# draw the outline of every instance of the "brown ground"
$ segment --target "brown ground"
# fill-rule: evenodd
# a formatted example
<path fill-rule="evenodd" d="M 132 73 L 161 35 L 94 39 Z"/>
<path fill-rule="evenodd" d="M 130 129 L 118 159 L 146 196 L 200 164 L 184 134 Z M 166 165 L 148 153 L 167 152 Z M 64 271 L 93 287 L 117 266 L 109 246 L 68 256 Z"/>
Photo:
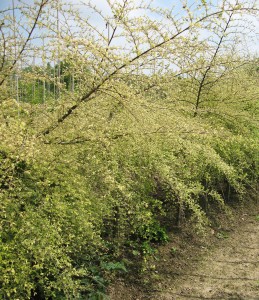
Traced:
<path fill-rule="evenodd" d="M 152 263 L 153 267 L 145 276 L 146 285 L 136 284 L 129 284 L 127 278 L 123 280 L 118 280 L 110 289 L 110 294 L 111 300 L 145 300 L 149 299 L 158 300 L 211 299 L 215 299 L 222 300 L 227 299 L 238 300 L 259 300 L 259 207 L 258 205 L 238 213 L 236 218 L 224 227 L 211 229 L 210 233 L 205 240 L 198 240 L 187 234 L 182 233 L 179 235 L 173 234 L 171 237 L 171 242 L 166 245 L 159 248 L 158 256 L 159 260 Z"/>

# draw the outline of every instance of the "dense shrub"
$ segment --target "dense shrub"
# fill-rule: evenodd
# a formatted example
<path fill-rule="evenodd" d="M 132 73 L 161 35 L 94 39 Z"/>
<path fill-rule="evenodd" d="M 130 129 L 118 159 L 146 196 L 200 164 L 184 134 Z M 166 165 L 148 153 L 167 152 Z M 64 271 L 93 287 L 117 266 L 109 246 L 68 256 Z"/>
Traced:
<path fill-rule="evenodd" d="M 123 100 L 126 104 L 122 105 L 113 97 L 99 95 L 94 101 L 81 107 L 80 111 L 58 127 L 48 139 L 40 138 L 34 133 L 47 124 L 41 113 L 47 107 L 22 105 L 18 120 L 15 112 L 7 105 L 3 107 L 5 116 L 11 113 L 9 123 L 0 127 L 1 138 L 0 159 L 0 228 L 1 232 L 0 255 L 0 298 L 5 299 L 101 299 L 109 282 L 117 272 L 125 272 L 130 264 L 128 260 L 137 258 L 142 268 L 147 256 L 154 254 L 154 245 L 168 241 L 167 230 L 186 224 L 201 233 L 210 222 L 210 210 L 215 209 L 219 212 L 228 211 L 231 201 L 246 201 L 246 192 L 257 189 L 259 148 L 254 118 L 249 122 L 247 118 L 249 111 L 238 121 L 219 116 L 206 113 L 193 117 L 193 111 L 185 106 L 170 102 L 170 94 L 157 99 L 159 93 L 148 93 L 145 97 L 132 92 L 130 84 L 115 81 L 116 89 L 126 92 Z M 49 109 L 53 109 L 54 104 L 50 102 Z M 179 81 L 183 87 L 185 80 Z"/>

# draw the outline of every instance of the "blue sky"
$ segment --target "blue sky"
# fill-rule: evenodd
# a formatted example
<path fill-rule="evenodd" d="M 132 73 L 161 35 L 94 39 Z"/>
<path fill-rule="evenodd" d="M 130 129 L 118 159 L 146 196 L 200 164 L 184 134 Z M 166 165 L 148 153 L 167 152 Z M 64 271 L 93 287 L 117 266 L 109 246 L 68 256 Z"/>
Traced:
<path fill-rule="evenodd" d="M 165 8 L 170 8 L 173 6 L 171 5 L 177 6 L 181 5 L 181 1 L 177 0 L 154 0 L 154 5 L 156 5 Z M 0 0 L 0 10 L 5 9 L 8 7 L 12 7 L 12 0 Z M 96 0 L 92 2 L 103 7 L 103 3 L 106 1 L 104 0 Z M 71 0 L 70 2 L 76 4 L 78 4 L 82 1 L 80 0 Z M 24 0 L 23 2 L 27 4 L 32 3 L 33 3 L 33 0 Z M 18 3 L 19 2 L 18 0 L 14 0 L 14 3 Z M 137 1 L 135 2 L 139 2 L 141 1 Z"/>
<path fill-rule="evenodd" d="M 9 0 L 1 0 L 0 3 L 0 9 L 3 9 L 7 7 L 13 3 Z"/>
<path fill-rule="evenodd" d="M 174 13 L 180 13 L 182 4 L 180 0 L 153 0 L 154 6 L 159 6 L 165 8 L 170 8 L 174 5 L 175 6 Z M 0 0 L 0 11 L 9 7 L 12 7 L 12 0 Z M 105 11 L 107 8 L 106 0 L 93 0 L 92 2 Z M 93 21 L 95 25 L 100 26 L 100 28 L 105 28 L 105 24 L 102 21 L 98 20 L 99 19 L 95 17 L 91 20 Z M 252 47 L 253 49 L 258 51 L 259 49 L 259 43 L 258 38 L 254 40 L 254 42 L 249 45 L 250 50 Z M 75 4 L 79 4 L 82 0 L 65 0 Z M 24 3 L 29 4 L 34 2 L 34 0 L 22 0 Z M 87 14 L 88 12 L 85 8 L 84 10 L 83 8 L 82 13 Z M 188 0 L 188 3 L 193 3 L 196 1 L 192 0 Z M 212 0 L 215 5 L 216 3 L 221 0 Z M 257 22 L 258 25 L 257 30 L 257 37 L 258 37 L 259 31 L 258 33 L 259 23 Z M 14 3 L 17 4 L 20 2 L 18 0 L 14 0 Z M 140 2 L 140 0 L 135 0 L 136 3 Z M 121 2 L 123 0 L 116 0 L 114 1 L 119 1 Z M 1 13 L 0 15 L 0 21 L 1 19 Z M 58 0 L 61 1 L 63 0 Z"/>

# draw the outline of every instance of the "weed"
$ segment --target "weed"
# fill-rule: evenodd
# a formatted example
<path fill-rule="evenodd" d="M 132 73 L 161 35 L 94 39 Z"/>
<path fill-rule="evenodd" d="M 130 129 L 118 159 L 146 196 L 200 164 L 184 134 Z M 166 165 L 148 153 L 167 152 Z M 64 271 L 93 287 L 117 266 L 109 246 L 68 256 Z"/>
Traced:
<path fill-rule="evenodd" d="M 170 253 L 175 256 L 179 251 L 178 248 L 174 247 L 173 246 L 170 250 Z"/>
<path fill-rule="evenodd" d="M 217 238 L 220 239 L 225 239 L 229 238 L 228 234 L 227 233 L 223 231 L 219 231 L 216 235 Z"/>

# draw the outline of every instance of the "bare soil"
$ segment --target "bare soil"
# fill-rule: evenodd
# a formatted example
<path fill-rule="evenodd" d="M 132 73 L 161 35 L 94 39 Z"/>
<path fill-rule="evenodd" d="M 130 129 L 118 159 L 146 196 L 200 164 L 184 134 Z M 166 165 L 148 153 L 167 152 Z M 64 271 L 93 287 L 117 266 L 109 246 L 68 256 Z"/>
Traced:
<path fill-rule="evenodd" d="M 253 206 L 237 212 L 235 218 L 227 222 L 222 221 L 220 226 L 211 228 L 205 239 L 199 239 L 184 231 L 179 234 L 172 234 L 170 237 L 170 242 L 166 245 L 159 247 L 157 257 L 150 264 L 150 268 L 142 280 L 134 283 L 126 278 L 117 280 L 110 288 L 109 293 L 111 300 L 145 300 L 149 299 L 158 300 L 207 299 L 230 300 L 259 300 L 259 204 Z"/>

